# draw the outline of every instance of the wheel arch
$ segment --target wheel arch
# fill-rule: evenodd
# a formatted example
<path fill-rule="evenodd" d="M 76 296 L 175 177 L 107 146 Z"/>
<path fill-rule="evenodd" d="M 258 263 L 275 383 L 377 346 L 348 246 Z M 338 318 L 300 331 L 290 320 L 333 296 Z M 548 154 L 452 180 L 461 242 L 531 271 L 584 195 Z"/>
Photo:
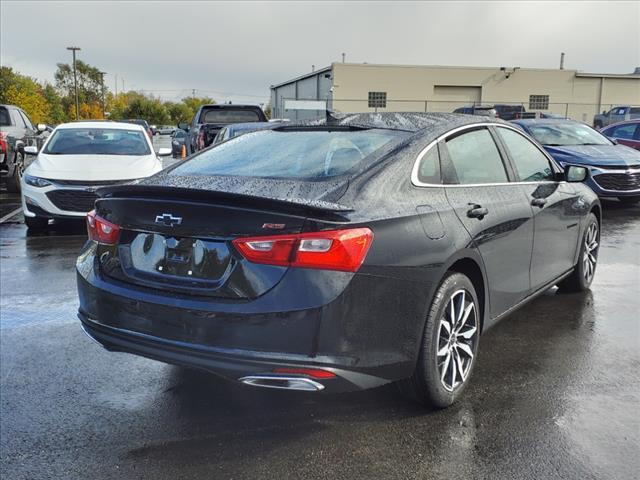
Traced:
<path fill-rule="evenodd" d="M 480 305 L 480 311 L 483 312 L 481 319 L 481 333 L 484 329 L 485 323 L 489 311 L 488 306 L 488 289 L 485 274 L 479 262 L 475 259 L 468 256 L 464 256 L 457 259 L 450 264 L 446 271 L 451 271 L 463 274 L 468 277 L 474 286 Z"/>

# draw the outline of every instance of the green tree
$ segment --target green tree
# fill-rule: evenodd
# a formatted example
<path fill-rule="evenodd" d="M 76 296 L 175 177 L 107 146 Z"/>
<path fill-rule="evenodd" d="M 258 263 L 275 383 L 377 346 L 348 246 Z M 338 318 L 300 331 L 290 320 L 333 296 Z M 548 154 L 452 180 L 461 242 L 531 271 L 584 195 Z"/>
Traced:
<path fill-rule="evenodd" d="M 50 107 L 43 93 L 43 89 L 39 83 L 31 77 L 25 76 L 13 71 L 10 67 L 0 67 L 0 103 L 12 104 L 21 107 L 27 114 L 33 123 L 38 123 L 47 122 L 49 119 Z"/>
<path fill-rule="evenodd" d="M 141 94 L 136 92 L 128 92 L 116 102 L 116 111 L 111 111 L 110 118 L 114 119 L 133 118 L 141 118 L 146 120 L 151 124 L 165 124 L 170 121 L 170 117 L 164 105 L 159 99 Z M 121 108 L 121 111 L 117 111 Z"/>
<path fill-rule="evenodd" d="M 101 105 L 102 101 L 102 76 L 99 68 L 90 65 L 80 60 L 76 60 L 76 66 L 79 104 L 86 104 L 85 110 L 90 111 L 98 111 L 95 105 Z M 57 70 L 54 75 L 57 87 L 62 97 L 62 103 L 64 111 L 68 112 L 72 111 L 75 118 L 75 88 L 73 70 L 73 66 L 68 64 L 60 63 L 57 66 Z"/>
<path fill-rule="evenodd" d="M 193 116 L 193 112 L 188 106 L 181 102 L 180 103 L 170 102 L 169 101 L 164 103 L 165 108 L 170 118 L 171 125 L 177 125 L 181 122 L 185 122 L 190 123 Z"/>
<path fill-rule="evenodd" d="M 46 84 L 43 90 L 43 95 L 49 106 L 49 112 L 48 123 L 55 124 L 65 123 L 68 119 L 63 106 L 61 97 L 52 84 Z"/>

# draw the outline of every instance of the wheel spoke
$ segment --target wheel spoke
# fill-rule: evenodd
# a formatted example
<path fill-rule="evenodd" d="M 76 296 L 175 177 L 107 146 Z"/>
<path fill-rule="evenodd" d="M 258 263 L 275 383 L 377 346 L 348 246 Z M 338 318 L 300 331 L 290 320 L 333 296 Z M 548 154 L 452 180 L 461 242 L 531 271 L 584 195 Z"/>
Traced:
<path fill-rule="evenodd" d="M 477 331 L 477 328 L 478 327 L 474 326 L 469 329 L 463 332 L 458 332 L 458 336 L 462 337 L 467 340 L 471 339 Z"/>
<path fill-rule="evenodd" d="M 459 327 L 461 321 L 464 315 L 465 311 L 464 304 L 465 306 L 465 292 L 463 289 L 461 293 L 459 296 L 461 297 L 456 320 L 456 327 Z"/>
<path fill-rule="evenodd" d="M 455 304 L 454 297 L 452 297 L 450 301 L 450 320 L 452 328 L 454 328 L 456 323 Z"/>
<path fill-rule="evenodd" d="M 457 369 L 455 359 L 452 359 L 452 363 L 451 368 L 452 366 L 451 383 L 452 390 L 455 386 L 457 375 L 456 377 Z M 453 356 L 455 351 L 453 349 L 452 352 L 451 356 Z"/>
<path fill-rule="evenodd" d="M 441 321 L 441 326 L 446 330 L 447 334 L 447 336 L 451 334 L 451 325 L 443 318 Z"/>
<path fill-rule="evenodd" d="M 457 349 L 461 350 L 471 359 L 474 357 L 473 353 L 469 345 L 463 343 L 459 343 L 456 345 Z"/>
<path fill-rule="evenodd" d="M 455 356 L 456 364 L 461 380 L 464 381 L 465 379 L 464 371 L 463 367 L 462 360 L 458 351 L 454 349 L 455 353 Z"/>
<path fill-rule="evenodd" d="M 474 304 L 470 303 L 464 311 L 464 313 L 460 322 L 456 329 L 459 332 L 466 324 L 470 315 L 474 308 Z"/>
<path fill-rule="evenodd" d="M 445 358 L 442 368 L 441 375 L 441 380 L 444 384 L 444 379 L 446 375 L 450 363 L 451 357 L 451 352 L 449 352 L 449 353 Z"/>
<path fill-rule="evenodd" d="M 437 353 L 437 356 L 440 357 L 446 355 L 449 350 L 449 346 L 448 344 L 444 344 L 446 345 L 440 349 Z"/>

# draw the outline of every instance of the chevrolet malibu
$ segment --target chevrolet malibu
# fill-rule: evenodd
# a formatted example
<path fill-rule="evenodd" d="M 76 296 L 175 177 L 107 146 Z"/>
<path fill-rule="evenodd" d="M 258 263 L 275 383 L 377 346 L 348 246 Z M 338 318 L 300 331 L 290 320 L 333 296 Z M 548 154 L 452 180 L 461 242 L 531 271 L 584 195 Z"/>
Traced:
<path fill-rule="evenodd" d="M 482 332 L 553 285 L 572 291 L 588 289 L 594 276 L 598 256 L 601 210 L 597 196 L 581 182 L 590 175 L 585 167 L 571 166 L 564 170 L 522 131 L 500 120 L 451 114 L 357 114 L 283 126 L 247 134 L 204 151 L 138 184 L 101 188 L 95 209 L 87 217 L 89 238 L 78 259 L 79 318 L 86 333 L 109 350 L 126 352 L 206 371 L 254 387 L 333 392 L 370 388 L 397 381 L 404 392 L 426 405 L 445 408 L 459 398 L 472 377 Z"/>
<path fill-rule="evenodd" d="M 37 156 L 24 173 L 22 180 L 22 204 L 25 222 L 29 229 L 42 229 L 47 227 L 50 219 L 63 218 L 84 218 L 91 209 L 97 196 L 95 191 L 99 186 L 134 181 L 155 174 L 163 167 L 142 127 L 127 123 L 105 122 L 75 122 L 58 126 L 48 138 L 40 152 L 35 146 L 25 147 L 25 152 Z M 171 149 L 160 149 L 158 155 L 167 155 L 171 153 Z"/>

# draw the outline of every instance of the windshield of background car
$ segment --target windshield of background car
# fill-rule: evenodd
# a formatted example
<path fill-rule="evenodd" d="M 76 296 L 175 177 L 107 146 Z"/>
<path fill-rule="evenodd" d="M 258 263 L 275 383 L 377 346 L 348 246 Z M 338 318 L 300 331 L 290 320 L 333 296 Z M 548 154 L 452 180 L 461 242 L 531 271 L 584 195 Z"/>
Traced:
<path fill-rule="evenodd" d="M 372 129 L 352 131 L 305 130 L 263 130 L 244 134 L 203 152 L 170 171 L 170 175 L 188 176 L 193 175 L 219 175 L 270 178 L 290 178 L 316 180 L 340 175 L 352 169 L 370 155 L 389 143 L 406 137 L 410 133 L 393 130 Z"/>
<path fill-rule="evenodd" d="M 256 122 L 261 121 L 257 112 L 250 110 L 212 109 L 214 110 L 205 111 L 202 117 L 202 123 L 220 123 L 224 124 L 229 123 L 233 123 Z"/>
<path fill-rule="evenodd" d="M 67 128 L 55 130 L 42 153 L 56 155 L 78 155 L 82 154 L 103 155 L 147 155 L 151 153 L 144 132 L 137 130 L 89 128 Z"/>
<path fill-rule="evenodd" d="M 559 123 L 555 124 L 529 125 L 528 129 L 530 133 L 537 141 L 543 145 L 552 146 L 600 145 L 611 145 L 612 143 L 604 136 L 598 132 L 584 125 L 578 124 L 567 124 Z"/>

